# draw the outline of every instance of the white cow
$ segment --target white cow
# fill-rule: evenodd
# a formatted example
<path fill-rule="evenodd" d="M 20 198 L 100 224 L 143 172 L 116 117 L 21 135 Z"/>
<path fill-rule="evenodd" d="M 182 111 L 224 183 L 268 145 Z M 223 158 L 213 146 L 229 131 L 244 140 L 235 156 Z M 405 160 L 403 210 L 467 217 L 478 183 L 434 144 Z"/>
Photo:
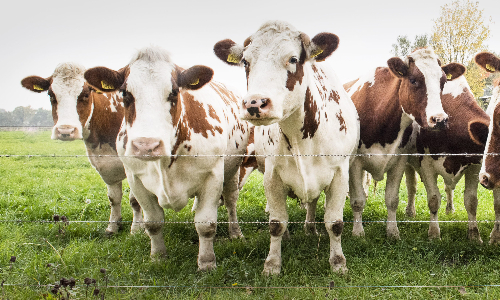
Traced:
<path fill-rule="evenodd" d="M 287 227 L 288 217 L 286 205 L 286 196 L 291 191 L 305 203 L 315 202 L 323 190 L 326 194 L 325 222 L 330 239 L 330 263 L 333 270 L 342 272 L 346 271 L 346 260 L 343 254 L 340 241 L 343 228 L 343 209 L 348 186 L 349 157 L 342 155 L 351 154 L 357 147 L 359 136 L 359 124 L 355 107 L 335 75 L 326 64 L 319 63 L 331 55 L 338 45 L 338 37 L 330 33 L 319 33 L 311 41 L 307 35 L 297 30 L 289 24 L 281 21 L 271 21 L 264 24 L 241 46 L 230 40 L 224 40 L 217 43 L 214 48 L 215 54 L 223 61 L 231 65 L 244 65 L 247 75 L 248 93 L 240 104 L 241 117 L 257 125 L 271 125 L 275 133 L 268 136 L 272 141 L 275 156 L 270 156 L 265 159 L 264 185 L 270 212 L 270 228 L 271 240 L 270 251 L 264 265 L 264 275 L 279 274 L 281 269 L 281 239 Z M 256 144 L 258 130 L 256 129 Z"/>

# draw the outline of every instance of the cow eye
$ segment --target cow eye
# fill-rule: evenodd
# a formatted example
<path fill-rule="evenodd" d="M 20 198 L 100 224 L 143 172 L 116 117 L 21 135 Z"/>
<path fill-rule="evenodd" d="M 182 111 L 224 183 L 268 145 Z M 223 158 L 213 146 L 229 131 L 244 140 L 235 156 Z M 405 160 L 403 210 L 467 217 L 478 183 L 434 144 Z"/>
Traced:
<path fill-rule="evenodd" d="M 243 63 L 244 67 L 248 67 L 249 66 L 248 62 L 244 59 L 243 58 L 241 62 Z"/>
<path fill-rule="evenodd" d="M 292 57 L 289 59 L 289 63 L 294 64 L 295 64 L 299 61 L 298 60 L 296 57 Z"/>
<path fill-rule="evenodd" d="M 129 93 L 125 90 L 121 90 L 122 96 L 122 97 L 126 97 L 128 94 Z"/>
<path fill-rule="evenodd" d="M 409 80 L 412 85 L 417 85 L 417 83 L 416 79 L 412 78 L 409 79 Z"/>

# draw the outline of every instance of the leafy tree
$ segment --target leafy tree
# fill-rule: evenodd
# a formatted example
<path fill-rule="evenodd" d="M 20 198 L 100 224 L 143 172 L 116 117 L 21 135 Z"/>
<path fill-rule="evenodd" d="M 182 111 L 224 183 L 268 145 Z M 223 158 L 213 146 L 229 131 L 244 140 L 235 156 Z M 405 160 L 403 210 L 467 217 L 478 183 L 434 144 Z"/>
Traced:
<path fill-rule="evenodd" d="M 0 126 L 11 126 L 15 127 L 22 126 L 53 126 L 53 121 L 51 111 L 40 108 L 36 110 L 32 109 L 30 106 L 24 107 L 20 106 L 15 108 L 11 113 L 3 109 L 0 109 Z"/>
<path fill-rule="evenodd" d="M 392 45 L 392 49 L 391 53 L 395 56 L 404 57 L 411 53 L 414 49 L 419 48 L 425 47 L 429 45 L 428 36 L 425 34 L 421 35 L 416 35 L 413 44 L 407 36 L 398 36 L 397 43 Z"/>

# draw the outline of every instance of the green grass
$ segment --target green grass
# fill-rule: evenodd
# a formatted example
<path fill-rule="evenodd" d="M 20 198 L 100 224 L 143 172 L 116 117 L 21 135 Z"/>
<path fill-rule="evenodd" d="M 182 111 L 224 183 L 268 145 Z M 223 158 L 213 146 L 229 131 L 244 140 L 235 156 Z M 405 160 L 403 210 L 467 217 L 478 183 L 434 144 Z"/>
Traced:
<path fill-rule="evenodd" d="M 365 239 L 351 237 L 352 223 L 346 223 L 342 237 L 342 244 L 349 271 L 347 275 L 331 274 L 329 263 L 329 240 L 324 226 L 318 224 L 319 236 L 305 236 L 301 224 L 290 224 L 291 239 L 282 243 L 282 275 L 268 278 L 260 275 L 269 247 L 268 224 L 240 224 L 246 240 L 228 240 L 227 224 L 219 224 L 215 246 L 218 268 L 211 272 L 197 273 L 198 238 L 193 224 L 166 224 L 163 229 L 169 257 L 159 262 L 151 262 L 149 238 L 145 234 L 129 235 L 127 222 L 117 235 L 110 237 L 103 235 L 107 224 L 86 222 L 69 224 L 0 222 L 0 277 L 5 282 L 0 299 L 45 299 L 51 299 L 49 288 L 40 285 L 53 284 L 63 277 L 74 277 L 78 282 L 71 299 L 91 299 L 92 285 L 88 290 L 82 281 L 86 277 L 95 278 L 101 286 L 104 276 L 99 270 L 104 267 L 111 286 L 168 286 L 172 288 L 146 288 L 124 287 L 107 289 L 105 299 L 335 299 L 429 299 L 500 299 L 500 288 L 483 286 L 500 284 L 500 247 L 488 245 L 492 223 L 480 223 L 479 228 L 484 244 L 471 243 L 466 239 L 467 223 L 441 223 L 441 241 L 429 241 L 427 237 L 428 223 L 399 223 L 401 241 L 386 240 L 384 223 L 365 223 Z M 49 133 L 0 132 L 0 155 L 55 155 L 69 157 L 0 157 L 0 220 L 50 220 L 54 214 L 64 215 L 71 221 L 107 220 L 110 214 L 105 185 L 85 157 L 73 157 L 86 154 L 82 141 L 69 142 L 51 141 Z M 240 221 L 268 221 L 261 175 L 255 172 L 239 196 L 238 211 Z M 385 220 L 386 212 L 383 196 L 386 181 L 381 181 L 374 194 L 372 187 L 364 214 L 364 221 Z M 445 202 L 441 206 L 439 220 L 468 220 L 463 204 L 463 179 L 455 191 L 455 214 L 445 215 Z M 480 187 L 478 195 L 479 201 L 478 220 L 494 220 L 492 193 Z M 423 184 L 419 183 L 417 197 L 417 220 L 428 220 L 429 216 Z M 191 204 L 178 213 L 165 211 L 166 221 L 192 221 Z M 295 200 L 288 199 L 290 221 L 304 221 L 305 214 Z M 403 181 L 397 220 L 405 220 L 406 190 Z M 128 185 L 124 184 L 123 219 L 130 222 L 132 216 L 127 197 Z M 447 286 L 466 286 L 462 293 L 456 288 L 417 288 L 387 287 L 404 285 Z M 225 289 L 205 287 L 289 287 L 284 289 Z M 343 219 L 352 222 L 352 212 L 347 199 Z M 322 221 L 324 197 L 318 203 L 317 221 Z M 225 209 L 221 206 L 218 215 L 220 221 L 228 221 Z M 326 289 L 332 280 L 337 288 Z M 17 259 L 15 263 L 8 262 L 13 254 Z"/>

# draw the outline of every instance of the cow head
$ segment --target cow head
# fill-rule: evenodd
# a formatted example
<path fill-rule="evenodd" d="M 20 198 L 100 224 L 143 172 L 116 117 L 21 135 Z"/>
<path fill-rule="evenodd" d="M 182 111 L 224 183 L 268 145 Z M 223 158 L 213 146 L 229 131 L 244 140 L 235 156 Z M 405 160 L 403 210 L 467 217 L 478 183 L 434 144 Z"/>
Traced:
<path fill-rule="evenodd" d="M 486 188 L 493 189 L 500 187 L 500 157 L 497 155 L 487 155 L 500 153 L 500 81 L 497 80 L 494 84 L 493 94 L 486 112 L 490 116 L 489 133 L 486 141 L 485 154 L 483 158 L 482 167 L 479 176 L 480 183 Z M 475 56 L 476 63 L 486 71 L 491 73 L 500 72 L 500 59 L 493 54 L 486 52 L 481 52 Z"/>
<path fill-rule="evenodd" d="M 143 160 L 156 160 L 163 156 L 169 155 L 172 148 L 175 143 L 175 129 L 184 111 L 180 104 L 183 97 L 188 97 L 187 90 L 196 90 L 202 87 L 212 79 L 213 73 L 212 69 L 204 66 L 194 66 L 184 71 L 175 65 L 166 51 L 156 47 L 150 47 L 139 50 L 127 66 L 117 71 L 102 67 L 91 68 L 85 72 L 85 78 L 89 84 L 100 90 L 111 91 L 118 90 L 122 92 L 125 111 L 124 127 L 127 133 L 127 138 L 124 142 L 125 156 L 134 156 Z"/>
<path fill-rule="evenodd" d="M 447 80 L 451 81 L 459 77 L 464 73 L 466 69 L 463 65 L 456 63 L 451 63 L 442 67 L 440 62 L 437 56 L 432 49 L 423 48 L 415 51 L 407 56 L 405 60 L 395 57 L 389 59 L 387 63 L 392 74 L 401 80 L 399 91 L 399 97 L 401 105 L 405 113 L 422 127 L 429 129 L 444 129 L 447 123 L 448 115 L 444 112 L 441 101 L 442 90 Z"/>
<path fill-rule="evenodd" d="M 311 41 L 307 35 L 293 28 L 290 24 L 279 21 L 271 21 L 262 25 L 259 30 L 246 40 L 242 47 L 229 39 L 219 41 L 214 47 L 214 52 L 220 59 L 230 65 L 244 66 L 247 79 L 247 94 L 240 105 L 241 118 L 249 121 L 256 125 L 268 125 L 286 118 L 303 105 L 307 86 L 307 72 L 304 72 L 306 65 L 316 61 L 323 61 L 337 49 L 339 40 L 336 35 L 329 33 L 319 33 Z"/>
<path fill-rule="evenodd" d="M 52 76 L 45 78 L 37 76 L 31 76 L 24 78 L 21 82 L 22 86 L 29 90 L 39 93 L 47 91 L 51 101 L 54 124 L 51 138 L 67 141 L 84 138 L 82 129 L 88 124 L 93 108 L 92 103 L 89 99 L 91 95 L 91 88 L 85 82 L 84 77 L 85 67 L 74 63 L 61 63 L 55 70 Z"/>

